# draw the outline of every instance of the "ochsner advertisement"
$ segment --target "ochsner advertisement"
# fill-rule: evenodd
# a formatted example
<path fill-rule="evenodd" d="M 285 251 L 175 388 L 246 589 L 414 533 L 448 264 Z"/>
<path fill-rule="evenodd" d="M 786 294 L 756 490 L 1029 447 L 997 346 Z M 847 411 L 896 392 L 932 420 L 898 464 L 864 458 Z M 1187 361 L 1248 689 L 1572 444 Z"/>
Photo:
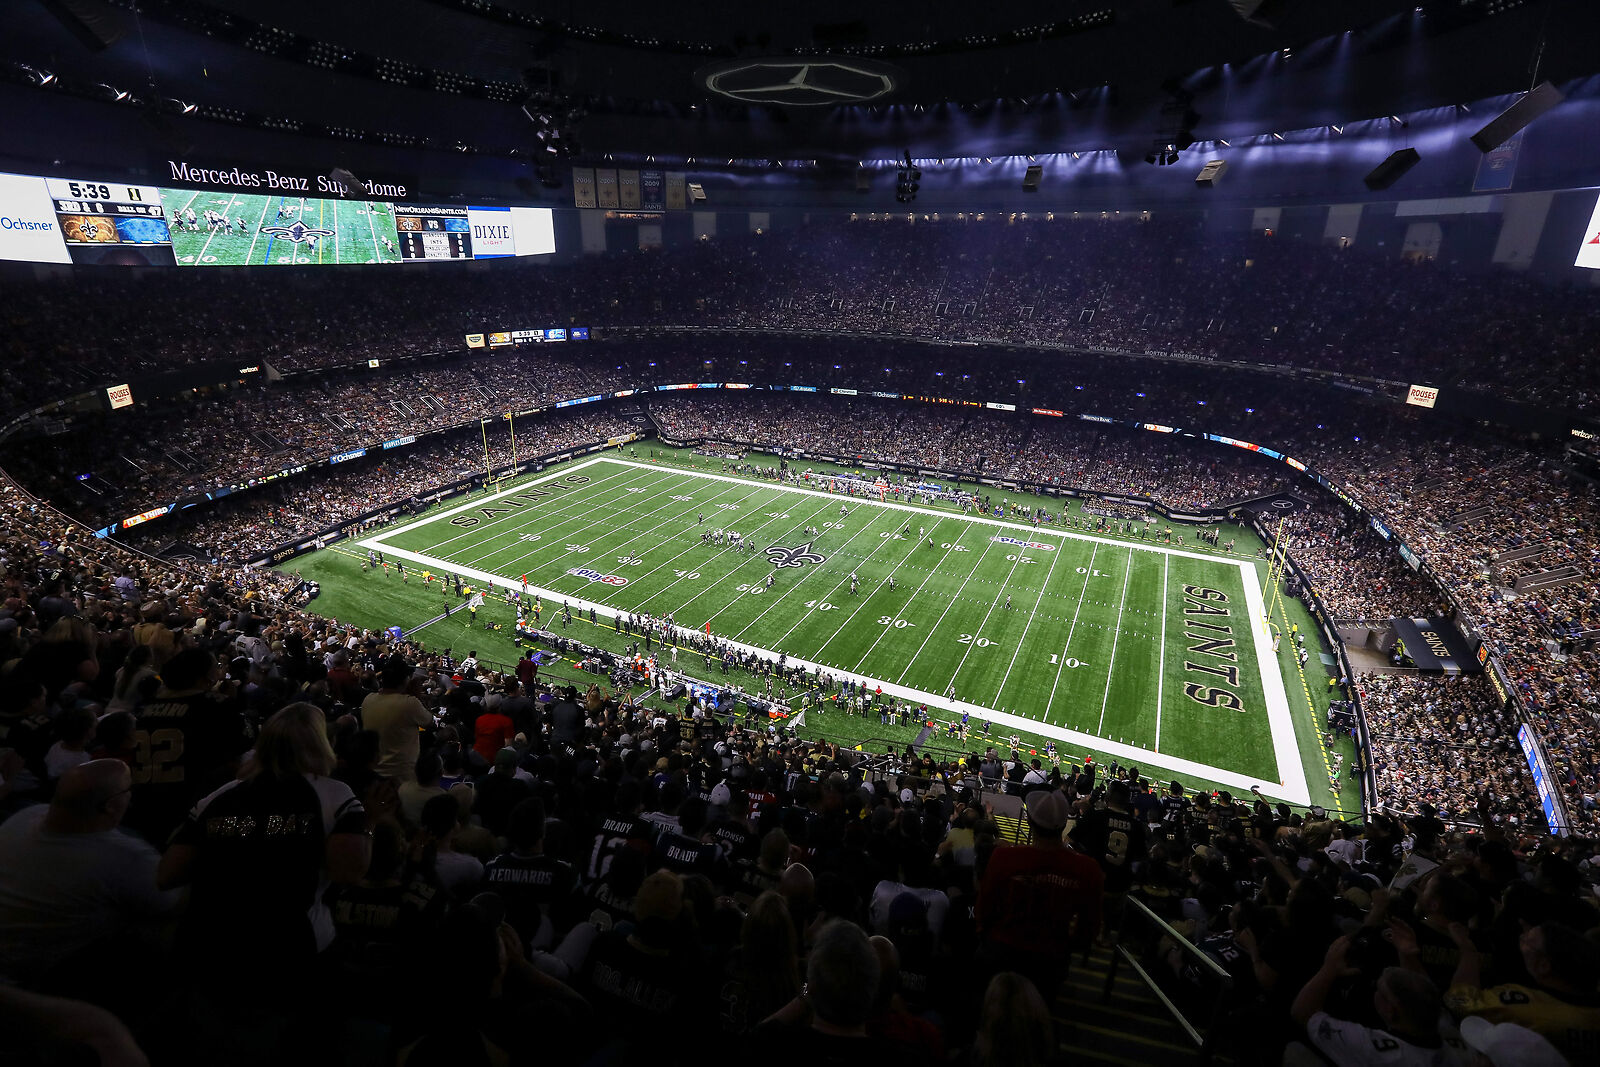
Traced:
<path fill-rule="evenodd" d="M 72 260 L 63 240 L 50 193 L 44 178 L 0 173 L 0 259 L 37 262 L 68 263 Z"/>

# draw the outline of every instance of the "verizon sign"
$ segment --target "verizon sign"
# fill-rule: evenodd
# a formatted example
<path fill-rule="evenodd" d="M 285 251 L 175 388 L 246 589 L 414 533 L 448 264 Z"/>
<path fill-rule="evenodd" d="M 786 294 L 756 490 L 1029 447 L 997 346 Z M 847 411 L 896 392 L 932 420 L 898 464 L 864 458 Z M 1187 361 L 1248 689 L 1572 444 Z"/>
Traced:
<path fill-rule="evenodd" d="M 1598 199 L 1583 236 L 1575 261 L 1575 266 L 1585 268 L 1600 269 L 1600 199 Z"/>
<path fill-rule="evenodd" d="M 1407 404 L 1429 408 L 1434 408 L 1439 392 L 1438 388 L 1412 384 L 1409 388 L 1406 400 Z"/>
<path fill-rule="evenodd" d="M 106 391 L 110 407 L 114 410 L 132 406 L 134 402 L 132 398 L 131 389 L 128 384 L 107 387 Z"/>

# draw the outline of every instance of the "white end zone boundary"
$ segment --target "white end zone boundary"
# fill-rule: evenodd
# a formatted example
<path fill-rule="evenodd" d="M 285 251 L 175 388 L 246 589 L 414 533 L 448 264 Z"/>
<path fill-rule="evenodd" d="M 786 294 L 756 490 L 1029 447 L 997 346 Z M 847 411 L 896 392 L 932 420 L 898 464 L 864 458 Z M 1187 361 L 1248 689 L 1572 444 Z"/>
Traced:
<path fill-rule="evenodd" d="M 1000 726 L 1028 732 L 1092 749 L 1145 768 L 1153 767 L 1213 782 L 1241 792 L 1258 785 L 1264 795 L 1302 805 L 1310 803 L 1308 782 L 1300 759 L 1282 676 L 1268 638 L 1253 625 L 1265 608 L 1255 561 L 1222 559 L 1185 550 L 1134 544 L 978 516 L 962 516 L 964 521 L 1031 534 L 1098 543 L 1238 567 L 1244 589 L 1250 630 L 1253 635 L 1280 783 L 1261 780 L 1194 761 L 964 702 L 955 705 L 955 711 L 969 711 Z M 516 487 L 476 497 L 466 503 L 356 542 L 362 547 L 381 551 L 438 572 L 447 572 L 509 590 L 520 590 L 521 582 L 479 569 L 447 562 L 419 553 L 394 547 L 385 540 L 478 507 L 530 485 L 557 479 L 601 462 L 672 473 L 689 474 L 708 480 L 748 484 L 750 479 L 690 471 L 601 455 L 519 483 Z M 898 698 L 928 705 L 934 714 L 951 715 L 951 707 L 942 696 L 848 671 Z M 527 589 L 551 603 L 568 601 L 575 612 L 590 612 L 613 620 L 627 612 L 603 604 L 530 584 Z M 890 510 L 948 518 L 949 514 L 904 504 L 836 494 L 795 486 L 780 487 L 798 494 L 840 499 Z M 837 668 L 789 654 L 788 661 L 805 667 L 839 673 Z M 732 648 L 775 658 L 779 652 L 730 640 Z"/>

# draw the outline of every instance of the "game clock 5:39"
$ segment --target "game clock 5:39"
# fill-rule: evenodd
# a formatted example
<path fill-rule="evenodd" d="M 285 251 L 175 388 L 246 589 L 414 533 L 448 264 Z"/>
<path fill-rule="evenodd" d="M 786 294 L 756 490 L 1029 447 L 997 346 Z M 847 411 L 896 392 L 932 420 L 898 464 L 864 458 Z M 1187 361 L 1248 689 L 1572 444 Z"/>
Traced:
<path fill-rule="evenodd" d="M 56 213 L 62 237 L 74 263 L 136 265 L 144 264 L 171 265 L 175 263 L 161 195 L 156 188 L 95 180 L 60 178 L 44 179 Z"/>

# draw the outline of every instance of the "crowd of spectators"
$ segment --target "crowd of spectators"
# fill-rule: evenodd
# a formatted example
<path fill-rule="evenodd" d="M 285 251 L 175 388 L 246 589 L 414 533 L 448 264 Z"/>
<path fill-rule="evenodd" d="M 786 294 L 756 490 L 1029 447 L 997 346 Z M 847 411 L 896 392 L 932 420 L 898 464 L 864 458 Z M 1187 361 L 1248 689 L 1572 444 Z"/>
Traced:
<path fill-rule="evenodd" d="M 1446 819 L 1475 818 L 1487 824 L 1503 822 L 1516 826 L 1543 826 L 1538 797 L 1528 777 L 1528 765 L 1516 738 L 1516 722 L 1481 674 L 1444 677 L 1379 672 L 1363 675 L 1357 682 L 1370 740 L 1376 796 L 1368 800 L 1372 807 L 1413 813 L 1428 805 Z"/>
<path fill-rule="evenodd" d="M 323 463 L 333 454 L 465 425 L 596 391 L 619 388 L 621 374 L 569 359 L 476 358 L 426 368 L 405 367 L 219 390 L 202 397 L 188 394 L 144 405 L 132 425 L 114 415 L 89 420 L 88 431 L 49 438 L 49 448 L 21 451 L 7 467 L 37 494 L 65 505 L 95 526 L 165 503 L 240 484 L 299 465 Z M 530 434 L 537 438 L 543 423 L 530 422 Z M 142 432 L 153 423 L 163 427 L 159 435 Z"/>
<path fill-rule="evenodd" d="M 196 361 L 267 363 L 282 372 L 462 348 L 464 333 L 555 326 L 702 325 L 859 333 L 942 340 L 1160 350 L 1466 387 L 1588 411 L 1600 298 L 1591 292 L 1558 291 L 1512 274 L 1476 274 L 1433 262 L 1410 262 L 1360 247 L 1342 249 L 1254 233 L 1220 234 L 1193 220 L 990 219 L 935 222 L 819 220 L 795 229 L 721 238 L 671 250 L 604 255 L 568 264 L 497 264 L 490 270 L 357 268 L 260 272 L 185 272 L 181 286 L 162 276 L 100 275 L 39 281 L 30 274 L 0 282 L 8 360 L 0 361 L 0 379 L 14 409 Z M 66 328 L 91 308 L 95 329 Z"/>
<path fill-rule="evenodd" d="M 1180 221 L 989 220 L 830 222 L 654 253 L 612 255 L 572 264 L 463 273 L 368 270 L 192 273 L 180 290 L 155 275 L 6 276 L 4 385 L 12 408 L 200 361 L 255 362 L 293 377 L 150 406 L 162 434 L 140 433 L 150 422 L 70 424 L 44 448 L 13 448 L 5 465 L 32 488 L 97 526 L 174 499 L 358 446 L 571 396 L 662 381 L 798 379 L 919 394 L 1005 400 L 1177 425 L 1188 409 L 1202 428 L 1276 446 L 1328 475 L 1397 534 L 1475 620 L 1540 718 L 1569 801 L 1586 812 L 1600 783 L 1593 632 L 1600 627 L 1594 492 L 1565 473 L 1548 446 L 1493 439 L 1474 428 L 1451 431 L 1354 391 L 1329 404 L 1329 390 L 1219 370 L 1095 356 L 932 354 L 893 343 L 892 337 L 1157 350 L 1497 389 L 1503 395 L 1587 410 L 1594 296 L 1541 289 L 1536 283 L 1257 235 L 1217 236 Z M 1099 441 L 994 420 L 889 408 L 873 419 L 827 419 L 780 438 L 773 419 L 742 415 L 741 439 L 764 444 L 828 438 L 834 449 L 1041 481 L 1059 475 L 1101 492 L 1138 493 L 1144 467 L 1163 471 L 1162 500 L 1179 508 L 1226 499 L 1254 484 L 1253 472 L 1174 444 L 1160 454 L 1109 432 Z M 1308 571 L 1336 614 L 1371 616 L 1433 597 L 1368 535 L 1324 515 L 1319 536 L 1302 542 Z M 882 340 L 832 344 L 792 340 L 750 347 L 740 340 L 662 337 L 622 355 L 623 344 L 498 350 L 463 359 L 462 333 L 540 325 L 723 326 L 865 334 Z M 391 494 L 370 490 L 345 502 L 325 498 L 339 478 L 323 474 L 308 505 L 275 488 L 261 504 L 240 498 L 241 531 L 304 530 Z M 458 459 L 419 453 L 404 476 L 421 482 L 450 473 Z M 1557 567 L 1573 567 L 1573 579 L 1515 591 L 1516 579 Z M 397 368 L 388 360 L 443 349 L 458 355 Z M 322 367 L 363 367 L 369 357 L 385 363 L 371 375 L 321 374 Z M 96 330 L 62 329 L 92 307 Z M 1357 571 L 1341 565 L 1344 550 L 1364 560 Z M 1533 553 L 1514 563 L 1497 558 L 1512 549 Z M 1481 506 L 1486 516 L 1452 521 Z"/>
<path fill-rule="evenodd" d="M 782 344 L 767 351 L 669 342 L 489 354 L 411 370 L 293 380 L 187 403 L 166 421 L 176 442 L 195 434 L 194 451 L 145 442 L 111 417 L 101 432 L 48 438 L 48 448 L 18 448 L 7 465 L 39 493 L 66 502 L 96 526 L 174 499 L 185 489 L 321 457 L 336 448 L 462 421 L 615 386 L 636 387 L 665 379 L 848 381 L 852 373 L 907 393 L 926 388 L 954 398 L 1003 394 L 1071 412 L 1072 402 L 1112 417 L 1177 422 L 1171 413 L 1192 405 L 1201 427 L 1272 445 L 1322 471 L 1393 530 L 1462 603 L 1540 714 L 1571 806 L 1585 813 L 1600 777 L 1590 739 L 1596 734 L 1593 654 L 1577 641 L 1569 654 L 1552 653 L 1551 641 L 1596 626 L 1593 491 L 1565 473 L 1549 450 L 1467 429 L 1451 431 L 1377 398 L 1302 385 L 1289 395 L 1273 382 L 1186 366 L 1140 367 L 1089 358 L 1058 378 L 1043 377 L 1035 357 L 974 362 L 963 353 L 909 362 L 896 353 L 835 355 Z M 673 435 L 724 438 L 760 448 L 798 448 L 1155 498 L 1175 509 L 1223 504 L 1294 484 L 1288 471 L 1251 453 L 1070 419 L 824 394 L 773 394 L 756 389 L 733 394 L 696 392 L 656 398 L 652 410 Z M 233 497 L 218 511 L 197 510 L 198 543 L 218 553 L 239 544 L 280 543 L 462 476 L 481 465 L 475 429 L 339 469 L 326 468 Z M 1335 618 L 1379 618 L 1438 608 L 1440 596 L 1359 518 L 1319 507 L 1300 530 L 1296 557 Z M 1508 583 L 1531 569 L 1576 567 L 1576 580 L 1517 595 Z M 141 457 L 140 491 L 106 492 L 125 453 Z M 519 419 L 519 452 L 539 452 L 540 418 Z M 152 548 L 177 535 L 167 526 L 139 532 Z M 1500 552 L 1538 550 L 1512 567 L 1495 563 Z M 494 463 L 509 462 L 509 440 L 496 435 Z M 85 483 L 74 478 L 87 465 L 113 475 Z M 174 457 L 191 457 L 203 476 L 177 466 Z M 1453 522 L 1474 508 L 1490 510 L 1475 519 Z"/>
<path fill-rule="evenodd" d="M 579 409 L 528 420 L 516 430 L 516 457 L 514 462 L 511 431 L 503 423 L 480 432 L 476 427 L 335 466 L 327 466 L 244 493 L 233 494 L 177 524 L 136 526 L 125 535 L 129 543 L 154 551 L 178 538 L 214 559 L 243 563 L 280 544 L 315 535 L 379 509 L 407 507 L 435 490 L 536 458 L 624 436 L 640 428 L 633 418 L 609 411 L 590 412 Z"/>
<path fill-rule="evenodd" d="M 1320 510 L 1295 510 L 1284 519 L 1283 534 L 1289 542 L 1289 555 L 1305 576 L 1334 620 L 1379 621 L 1401 616 L 1437 614 L 1441 605 L 1438 590 L 1404 562 L 1392 546 L 1363 521 L 1337 506 Z"/>
<path fill-rule="evenodd" d="M 1146 495 L 1173 509 L 1209 509 L 1265 495 L 1289 480 L 1286 470 L 1256 454 L 1221 448 L 1199 449 L 1149 441 L 1147 434 L 1074 421 L 1035 418 L 987 410 L 912 406 L 898 402 L 839 396 L 756 394 L 672 396 L 654 401 L 651 410 L 667 437 L 682 440 L 713 439 L 770 451 L 792 449 L 966 473 L 1047 486 L 1073 487 L 1102 493 Z"/>
<path fill-rule="evenodd" d="M 716 1056 L 795 1066 L 907 1060 L 1014 1066 L 1065 1062 L 1071 1039 L 1055 1029 L 1070 958 L 1111 937 L 1134 896 L 1168 920 L 1229 975 L 1228 990 L 1173 943 L 1126 937 L 1170 998 L 1200 1019 L 1217 1003 L 1217 1051 L 1261 1065 L 1320 1051 L 1334 1063 L 1453 1062 L 1475 1048 L 1500 1067 L 1588 1063 L 1600 1033 L 1594 843 L 1548 837 L 1504 812 L 1480 833 L 1454 828 L 1427 807 L 1405 820 L 1377 811 L 1362 825 L 1144 778 L 1138 769 L 1069 758 L 1044 770 L 1016 750 L 859 754 L 683 703 L 640 706 L 626 692 L 578 691 L 526 659 L 504 675 L 284 606 L 272 574 L 226 566 L 179 570 L 94 539 L 7 484 L 0 501 L 0 1031 L 22 1062 L 183 1063 L 603 1063 Z M 1483 740 L 1492 713 L 1479 705 L 1455 728 L 1387 681 L 1397 734 Z M 1002 794 L 1023 804 L 1019 822 L 996 817 Z"/>

